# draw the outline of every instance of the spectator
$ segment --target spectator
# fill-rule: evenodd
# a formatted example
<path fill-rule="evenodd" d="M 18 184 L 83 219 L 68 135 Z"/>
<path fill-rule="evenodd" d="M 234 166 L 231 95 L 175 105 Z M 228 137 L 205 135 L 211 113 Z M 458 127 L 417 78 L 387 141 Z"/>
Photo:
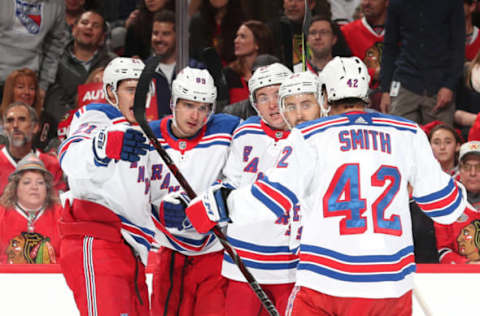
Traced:
<path fill-rule="evenodd" d="M 317 15 L 313 17 L 311 23 L 307 37 L 307 42 L 310 52 L 307 62 L 307 69 L 318 75 L 327 63 L 333 58 L 332 53 L 333 47 L 337 41 L 336 31 L 339 28 L 329 18 Z M 294 66 L 294 72 L 298 72 L 302 71 L 302 62 Z"/>
<path fill-rule="evenodd" d="M 85 81 L 85 84 L 92 83 L 98 83 L 103 82 L 103 75 L 105 68 L 104 66 L 103 66 L 93 69 Z"/>
<path fill-rule="evenodd" d="M 61 57 L 56 77 L 55 83 L 48 89 L 45 100 L 45 110 L 52 119 L 55 126 L 64 117 L 67 112 L 77 107 L 77 87 L 85 82 L 91 71 L 98 67 L 103 67 L 107 65 L 109 61 L 116 56 L 110 52 L 104 44 L 106 35 L 106 24 L 101 14 L 95 11 L 84 11 L 74 24 L 72 30 L 73 39 L 68 44 L 65 48 Z"/>
<path fill-rule="evenodd" d="M 151 55 L 151 42 L 153 19 L 153 15 L 163 9 L 169 9 L 174 10 L 174 2 L 171 0 L 141 0 L 140 2 L 139 9 L 132 12 L 126 22 L 127 31 L 126 35 L 124 56 L 129 57 L 137 57 L 144 60 Z"/>
<path fill-rule="evenodd" d="M 11 72 L 8 76 L 5 82 L 2 101 L 0 108 L 0 115 L 3 115 L 8 105 L 14 102 L 22 102 L 34 108 L 38 115 L 40 115 L 42 108 L 42 103 L 40 97 L 38 82 L 36 73 L 30 69 L 26 68 L 15 70 Z"/>
<path fill-rule="evenodd" d="M 257 111 L 255 110 L 250 102 L 250 98 L 231 104 L 223 108 L 222 112 L 234 115 L 239 117 L 245 120 L 249 117 L 253 116 L 258 115 Z M 257 56 L 252 67 L 252 73 L 260 67 L 270 65 L 274 63 L 280 63 L 279 59 L 272 55 L 262 54 Z"/>
<path fill-rule="evenodd" d="M 234 48 L 234 43 L 235 33 L 238 29 L 244 20 L 244 14 L 240 0 L 203 0 L 199 12 L 193 15 L 190 22 L 189 31 L 190 36 L 189 41 L 190 57 L 197 60 L 202 61 L 201 51 L 207 47 L 215 47 L 224 65 L 226 65 L 235 59 Z"/>
<path fill-rule="evenodd" d="M 435 120 L 439 120 L 451 125 L 453 121 L 454 106 L 453 95 L 455 87 L 461 77 L 464 57 L 465 41 L 465 29 L 464 14 L 461 3 L 457 1 L 443 0 L 409 1 L 403 0 L 389 0 L 380 78 L 382 95 L 380 106 L 381 111 L 404 117 L 422 124 L 428 123 Z"/>
<path fill-rule="evenodd" d="M 480 122 L 477 118 L 478 114 L 480 111 L 480 53 L 479 52 L 471 62 L 465 62 L 464 75 L 457 88 L 456 99 L 456 108 L 454 118 L 455 123 L 461 127 L 463 135 L 469 135 L 467 140 L 480 140 L 479 132 Z M 471 139 L 470 134 L 476 134 L 475 139 Z"/>
<path fill-rule="evenodd" d="M 67 37 L 65 18 L 65 7 L 64 0 L 52 0 L 48 1 L 42 0 L 19 0 L 17 1 L 2 1 L 2 9 L 0 13 L 0 57 L 0 91 L 2 91 L 7 77 L 13 70 L 24 67 L 29 68 L 38 73 L 41 101 L 47 89 L 55 80 L 58 62 Z"/>
<path fill-rule="evenodd" d="M 435 158 L 439 161 L 443 171 L 456 178 L 458 174 L 457 160 L 457 156 L 462 140 L 459 133 L 450 126 L 439 121 L 435 121 L 421 127 L 428 136 Z M 425 215 L 413 199 L 410 199 L 410 209 L 412 224 L 412 228 L 414 244 L 415 263 L 438 263 L 439 259 L 436 244 L 437 243 L 435 233 L 434 223 L 431 218 Z"/>
<path fill-rule="evenodd" d="M 271 28 L 274 39 L 274 46 L 277 50 L 275 53 L 288 68 L 293 69 L 293 65 L 299 64 L 302 60 L 302 32 L 303 34 L 302 26 L 305 9 L 305 1 L 297 0 L 283 0 L 284 11 L 284 15 L 269 22 L 269 27 Z M 351 53 L 340 31 L 337 28 L 337 41 L 332 50 L 333 56 L 350 56 Z M 309 4 L 310 10 L 314 11 L 316 8 L 317 1 L 313 0 L 309 0 Z M 318 12 L 317 15 L 330 16 L 330 11 L 326 12 Z"/>
<path fill-rule="evenodd" d="M 480 49 L 480 41 L 479 30 L 477 26 L 473 25 L 472 20 L 472 13 L 476 10 L 477 4 L 477 0 L 463 0 L 464 7 L 465 23 L 466 34 L 465 51 L 465 59 L 469 61 L 473 60 L 477 54 Z"/>
<path fill-rule="evenodd" d="M 160 61 L 158 66 L 154 75 L 158 114 L 159 118 L 171 113 L 170 107 L 171 89 L 171 84 L 175 77 L 176 73 L 176 29 L 175 16 L 173 12 L 169 10 L 162 10 L 154 15 L 152 36 L 151 41 L 152 50 L 154 55 L 160 57 Z"/>
<path fill-rule="evenodd" d="M 367 66 L 371 78 L 370 87 L 372 89 L 369 94 L 370 100 L 370 106 L 378 110 L 380 105 L 381 93 L 378 88 L 379 84 L 380 65 L 382 56 L 384 35 L 385 31 L 385 23 L 388 4 L 389 0 L 362 0 L 361 6 L 364 17 L 342 26 L 341 30 L 353 55 L 359 57 Z"/>
<path fill-rule="evenodd" d="M 249 92 L 247 83 L 252 74 L 252 66 L 256 57 L 260 54 L 271 54 L 273 49 L 272 46 L 272 36 L 267 26 L 259 21 L 251 20 L 244 23 L 239 27 L 234 43 L 235 50 L 234 50 L 236 58 L 228 67 L 224 68 L 225 75 L 229 89 L 230 103 L 234 103 L 243 100 L 248 99 Z"/>
<path fill-rule="evenodd" d="M 457 164 L 457 157 L 462 141 L 460 134 L 454 128 L 439 121 L 435 121 L 429 124 L 434 126 L 429 130 L 427 134 L 435 157 L 441 165 L 443 171 L 449 174 L 455 179 L 459 172 Z M 424 131 L 427 126 L 424 126 Z"/>
<path fill-rule="evenodd" d="M 78 19 L 79 19 L 83 12 L 92 10 L 99 11 L 103 8 L 103 4 L 98 0 L 65 0 L 65 20 L 67 25 L 70 32 L 71 33 L 73 26 Z"/>
<path fill-rule="evenodd" d="M 66 23 L 70 30 L 74 27 L 73 26 L 80 16 L 85 10 L 84 6 L 86 1 L 84 0 L 65 0 L 65 19 Z"/>
<path fill-rule="evenodd" d="M 20 160 L 30 153 L 34 153 L 44 164 L 47 170 L 52 173 L 54 180 L 54 186 L 56 190 L 65 190 L 66 186 L 63 180 L 62 172 L 60 168 L 59 162 L 56 156 L 42 152 L 33 148 L 32 143 L 34 135 L 38 132 L 39 121 L 38 116 L 33 108 L 21 102 L 14 102 L 7 107 L 3 116 L 3 123 L 9 144 L 0 149 L 0 193 L 3 191 L 8 181 L 8 177 L 15 169 Z"/>
<path fill-rule="evenodd" d="M 437 246 L 441 263 L 459 263 L 480 264 L 479 256 L 480 242 L 478 233 L 480 214 L 478 211 L 480 207 L 480 141 L 471 141 L 461 145 L 459 158 L 460 164 L 460 180 L 466 188 L 468 201 L 472 204 L 473 208 L 467 210 L 453 224 L 447 225 L 439 225 L 435 222 L 435 227 L 437 239 Z"/>
<path fill-rule="evenodd" d="M 8 183 L 0 200 L 0 263 L 17 264 L 38 264 L 57 263 L 60 256 L 60 239 L 57 227 L 57 221 L 60 216 L 61 207 L 58 203 L 58 198 L 53 187 L 53 176 L 45 167 L 42 161 L 35 154 L 29 154 L 19 162 L 16 169 L 8 178 Z"/>

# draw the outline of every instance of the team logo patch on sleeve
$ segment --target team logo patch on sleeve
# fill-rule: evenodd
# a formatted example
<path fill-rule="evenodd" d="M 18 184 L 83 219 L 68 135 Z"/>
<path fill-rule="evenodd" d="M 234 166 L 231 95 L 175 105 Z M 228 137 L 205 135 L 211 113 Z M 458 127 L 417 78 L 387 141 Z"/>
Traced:
<path fill-rule="evenodd" d="M 43 3 L 29 3 L 19 0 L 15 0 L 15 14 L 16 18 L 14 28 L 17 31 L 23 33 L 26 31 L 31 34 L 37 34 L 39 33 L 42 21 L 42 9 Z"/>

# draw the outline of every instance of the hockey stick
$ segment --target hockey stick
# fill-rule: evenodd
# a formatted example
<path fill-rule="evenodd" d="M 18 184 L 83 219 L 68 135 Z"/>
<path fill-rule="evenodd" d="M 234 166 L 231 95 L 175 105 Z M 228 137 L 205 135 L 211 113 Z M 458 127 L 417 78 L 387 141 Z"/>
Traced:
<path fill-rule="evenodd" d="M 145 112 L 145 108 L 147 93 L 156 67 L 159 61 L 158 57 L 153 57 L 146 65 L 140 77 L 136 90 L 134 101 L 134 115 L 136 120 L 160 156 L 172 173 L 184 190 L 190 199 L 194 199 L 196 194 L 185 178 L 181 173 L 169 155 L 161 145 L 151 129 L 146 119 Z M 271 301 L 242 261 L 240 257 L 227 240 L 225 236 L 217 225 L 212 230 L 230 256 L 238 267 L 245 278 L 265 308 L 271 316 L 278 316 L 280 315 Z"/>
<path fill-rule="evenodd" d="M 312 18 L 309 3 L 310 0 L 305 0 L 305 9 L 302 27 L 302 71 L 307 71 L 308 47 L 307 40 L 307 39 Z"/>
<path fill-rule="evenodd" d="M 218 113 L 222 111 L 225 106 L 229 104 L 230 99 L 228 85 L 225 75 L 222 70 L 223 66 L 220 58 L 215 48 L 211 47 L 207 47 L 202 50 L 201 54 L 201 58 L 210 74 L 214 78 L 214 83 L 217 89 L 217 100 L 216 108 L 215 112 Z"/>
<path fill-rule="evenodd" d="M 413 290 L 412 288 L 413 296 L 417 301 L 418 302 L 421 309 L 424 314 L 424 316 L 432 316 L 433 314 L 426 303 L 422 296 L 420 294 L 416 287 L 414 286 Z"/>

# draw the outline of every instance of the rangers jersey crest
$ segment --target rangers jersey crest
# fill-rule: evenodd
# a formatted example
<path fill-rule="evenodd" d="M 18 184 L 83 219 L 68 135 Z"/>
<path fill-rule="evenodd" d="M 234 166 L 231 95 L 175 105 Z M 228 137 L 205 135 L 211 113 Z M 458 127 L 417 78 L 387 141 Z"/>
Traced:
<path fill-rule="evenodd" d="M 16 4 L 15 13 L 16 16 L 14 28 L 20 32 L 26 31 L 31 34 L 38 34 L 40 30 L 42 23 L 42 15 L 43 3 L 30 3 L 19 0 L 15 0 L 15 6 Z"/>

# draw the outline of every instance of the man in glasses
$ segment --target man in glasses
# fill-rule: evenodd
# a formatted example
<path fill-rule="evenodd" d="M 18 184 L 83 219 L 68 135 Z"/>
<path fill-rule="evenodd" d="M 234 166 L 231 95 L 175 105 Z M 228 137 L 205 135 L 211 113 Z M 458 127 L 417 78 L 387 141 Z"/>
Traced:
<path fill-rule="evenodd" d="M 460 173 L 460 180 L 467 190 L 467 198 L 473 207 L 466 210 L 453 224 L 447 225 L 440 225 L 435 222 L 435 229 L 440 263 L 458 263 L 479 264 L 480 262 L 471 250 L 479 252 L 480 245 L 474 238 L 475 234 L 471 233 L 472 228 L 476 227 L 477 220 L 480 219 L 480 212 L 477 211 L 480 209 L 480 141 L 471 141 L 462 145 L 460 149 L 459 159 Z"/>

